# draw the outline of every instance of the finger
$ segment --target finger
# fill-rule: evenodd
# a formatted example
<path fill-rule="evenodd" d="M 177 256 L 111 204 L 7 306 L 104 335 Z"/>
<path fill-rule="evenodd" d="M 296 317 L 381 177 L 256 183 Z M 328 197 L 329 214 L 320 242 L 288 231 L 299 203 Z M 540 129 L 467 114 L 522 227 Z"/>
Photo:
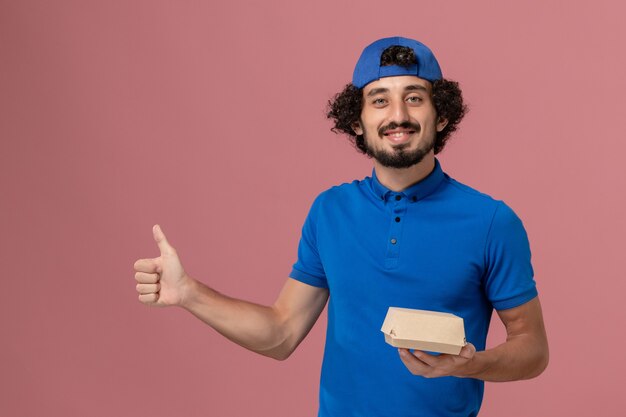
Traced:
<path fill-rule="evenodd" d="M 411 355 L 418 359 L 420 361 L 426 364 L 431 367 L 435 367 L 439 365 L 441 361 L 443 355 L 436 356 L 424 352 L 419 350 L 412 351 L 414 352 L 406 351 Z"/>
<path fill-rule="evenodd" d="M 137 284 L 136 287 L 137 292 L 141 294 L 145 294 L 158 293 L 160 290 L 160 285 L 161 284 L 158 283 L 154 284 Z"/>
<path fill-rule="evenodd" d="M 470 343 L 467 343 L 461 350 L 459 354 L 459 356 L 460 356 L 467 359 L 471 359 L 474 355 L 476 353 L 476 349 L 474 345 Z"/>
<path fill-rule="evenodd" d="M 167 253 L 168 254 L 174 252 L 174 248 L 170 245 L 165 236 L 159 225 L 158 224 L 153 226 L 153 235 L 154 239 L 157 243 L 159 248 L 162 255 Z"/>
<path fill-rule="evenodd" d="M 417 358 L 407 349 L 400 348 L 402 349 L 398 349 L 400 358 L 406 367 L 415 375 L 424 375 L 429 372 L 431 367 Z"/>
<path fill-rule="evenodd" d="M 159 268 L 159 264 L 156 259 L 138 259 L 134 264 L 134 270 L 138 272 L 153 273 L 158 272 Z"/>
<path fill-rule="evenodd" d="M 140 294 L 138 297 L 139 301 L 145 304 L 153 304 L 157 302 L 159 297 L 158 293 L 152 293 L 150 294 Z"/>
<path fill-rule="evenodd" d="M 135 279 L 138 283 L 145 284 L 152 284 L 157 283 L 160 279 L 160 278 L 159 274 L 155 273 L 136 272 L 135 275 Z"/>

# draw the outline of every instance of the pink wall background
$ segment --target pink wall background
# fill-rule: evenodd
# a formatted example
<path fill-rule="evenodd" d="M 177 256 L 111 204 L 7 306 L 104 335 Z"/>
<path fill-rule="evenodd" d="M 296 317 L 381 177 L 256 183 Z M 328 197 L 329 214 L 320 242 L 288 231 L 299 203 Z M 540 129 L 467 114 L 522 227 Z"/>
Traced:
<path fill-rule="evenodd" d="M 543 1 L 507 2 L 325 1 L 310 2 L 0 1 L 0 330 L 0 416 L 206 416 L 315 416 L 325 325 L 323 318 L 289 361 L 278 363 L 235 346 L 180 309 L 150 309 L 137 302 L 132 267 L 137 258 L 159 256 L 150 228 L 158 222 L 181 255 L 186 270 L 224 293 L 262 303 L 272 303 L 294 263 L 301 224 L 314 197 L 329 186 L 371 174 L 371 162 L 355 152 L 343 137 L 333 135 L 323 115 L 326 100 L 348 82 L 361 48 L 376 38 L 400 34 L 421 39 L 435 50 L 446 76 L 459 81 L 472 110 L 440 159 L 446 173 L 510 204 L 523 220 L 530 236 L 535 270 L 551 344 L 551 364 L 539 380 L 487 385 L 482 416 L 622 416 L 624 411 L 624 247 L 626 199 L 625 141 L 623 132 L 626 61 L 624 54 L 624 6 L 618 1 L 570 2 Z M 490 337 L 491 344 L 500 343 L 505 334 L 497 318 Z"/>

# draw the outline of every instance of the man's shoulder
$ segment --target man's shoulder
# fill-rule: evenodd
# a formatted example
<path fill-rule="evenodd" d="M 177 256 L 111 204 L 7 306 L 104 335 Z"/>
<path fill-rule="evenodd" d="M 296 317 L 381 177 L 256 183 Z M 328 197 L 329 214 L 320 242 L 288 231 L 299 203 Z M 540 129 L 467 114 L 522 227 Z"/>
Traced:
<path fill-rule="evenodd" d="M 355 193 L 360 193 L 365 186 L 369 186 L 370 177 L 366 177 L 362 179 L 356 179 L 349 181 L 333 185 L 319 193 L 318 197 L 331 198 L 340 198 L 345 196 L 349 196 Z"/>
<path fill-rule="evenodd" d="M 508 205 L 504 200 L 496 198 L 484 192 L 478 190 L 450 177 L 446 174 L 445 181 L 447 185 L 445 188 L 447 195 L 446 200 L 454 204 L 446 204 L 453 210 L 459 210 L 465 212 L 473 213 L 482 218 L 488 220 L 490 225 L 494 222 L 510 223 L 521 222 L 521 220 L 511 206 Z"/>
<path fill-rule="evenodd" d="M 349 182 L 340 183 L 332 186 L 322 191 L 317 195 L 313 204 L 315 206 L 337 207 L 337 205 L 343 205 L 360 201 L 368 196 L 367 190 L 370 186 L 369 182 L 372 178 L 366 177 L 362 179 L 355 179 Z"/>
<path fill-rule="evenodd" d="M 478 190 L 453 178 L 446 174 L 444 181 L 446 185 L 445 192 L 450 194 L 458 199 L 480 205 L 489 206 L 496 206 L 503 202 L 484 192 Z"/>

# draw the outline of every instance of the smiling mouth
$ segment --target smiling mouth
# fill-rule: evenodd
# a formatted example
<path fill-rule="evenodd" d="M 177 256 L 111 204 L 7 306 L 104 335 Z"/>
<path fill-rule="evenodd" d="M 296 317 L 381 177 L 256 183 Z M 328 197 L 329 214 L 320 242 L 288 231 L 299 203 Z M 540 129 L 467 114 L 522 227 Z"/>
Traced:
<path fill-rule="evenodd" d="M 409 140 L 411 135 L 416 132 L 413 130 L 391 130 L 384 133 L 383 136 L 393 143 L 403 143 Z"/>
<path fill-rule="evenodd" d="M 418 123 L 406 121 L 402 123 L 391 122 L 386 125 L 381 127 L 378 132 L 381 139 L 386 139 L 393 145 L 403 144 L 409 142 L 412 136 L 413 135 L 420 132 L 421 128 Z"/>

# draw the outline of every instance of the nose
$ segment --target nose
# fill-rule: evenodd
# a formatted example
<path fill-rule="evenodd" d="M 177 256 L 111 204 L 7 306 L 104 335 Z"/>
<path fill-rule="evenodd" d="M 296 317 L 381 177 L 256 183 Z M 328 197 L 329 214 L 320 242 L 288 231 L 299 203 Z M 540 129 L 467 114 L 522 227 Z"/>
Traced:
<path fill-rule="evenodd" d="M 399 124 L 406 122 L 409 120 L 408 110 L 406 104 L 403 100 L 399 100 L 394 102 L 391 107 L 391 114 L 392 120 Z"/>

